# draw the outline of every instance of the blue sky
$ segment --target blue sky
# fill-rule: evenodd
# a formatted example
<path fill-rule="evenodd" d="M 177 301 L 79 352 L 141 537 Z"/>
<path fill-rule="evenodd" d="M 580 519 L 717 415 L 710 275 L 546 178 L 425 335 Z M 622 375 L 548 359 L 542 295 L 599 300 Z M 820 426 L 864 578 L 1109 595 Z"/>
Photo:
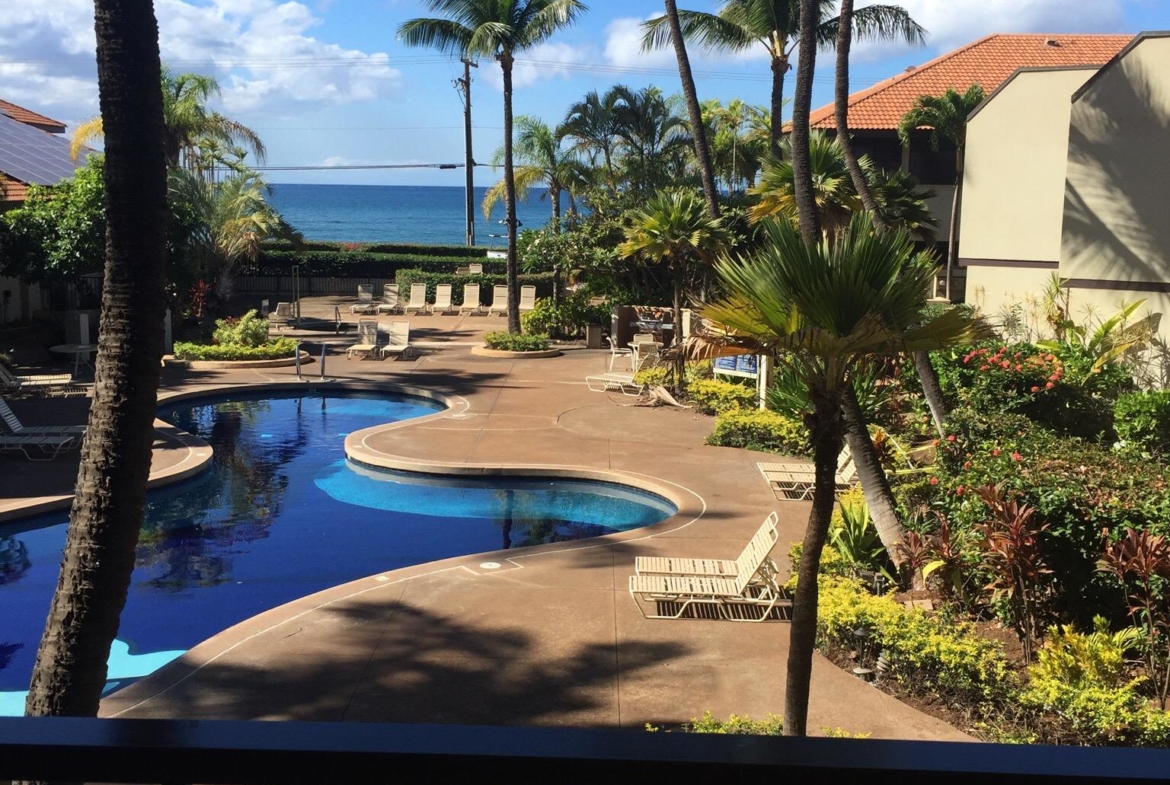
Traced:
<path fill-rule="evenodd" d="M 338 165 L 436 163 L 462 160 L 462 106 L 451 83 L 462 67 L 430 50 L 408 49 L 395 41 L 396 30 L 405 19 L 429 14 L 420 0 L 156 0 L 164 59 L 176 69 L 214 73 L 224 88 L 218 109 L 258 129 L 268 146 L 270 165 Z M 618 82 L 637 87 L 653 84 L 672 94 L 680 89 L 672 52 L 641 53 L 637 46 L 640 22 L 663 8 L 656 0 L 586 0 L 590 8 L 579 24 L 529 54 L 517 65 L 515 111 L 557 122 L 569 104 L 592 89 L 603 90 Z M 851 72 L 857 90 L 990 32 L 1130 32 L 1170 28 L 1170 0 L 903 0 L 902 4 L 930 33 L 926 47 L 862 44 L 856 51 Z M 0 97 L 73 124 L 97 113 L 93 57 L 92 4 L 86 0 L 4 0 L 6 18 L 0 24 Z M 693 52 L 699 97 L 767 103 L 771 79 L 762 50 L 738 55 Z M 502 142 L 502 103 L 498 64 L 485 62 L 472 73 L 476 158 L 485 161 Z M 309 182 L 462 185 L 461 171 L 398 170 L 386 171 L 273 172 L 273 182 Z M 815 82 L 814 105 L 832 100 L 832 63 L 823 61 Z M 680 7 L 714 11 L 716 0 L 679 0 Z M 485 185 L 499 174 L 479 168 L 476 181 Z"/>

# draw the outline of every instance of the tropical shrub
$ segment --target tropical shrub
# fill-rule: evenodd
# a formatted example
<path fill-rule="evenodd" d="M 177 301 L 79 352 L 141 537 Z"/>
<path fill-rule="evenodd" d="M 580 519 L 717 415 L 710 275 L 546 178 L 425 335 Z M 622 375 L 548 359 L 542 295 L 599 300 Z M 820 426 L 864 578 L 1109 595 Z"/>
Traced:
<path fill-rule="evenodd" d="M 515 352 L 532 352 L 547 351 L 549 344 L 547 335 L 541 334 L 514 334 L 506 332 L 489 332 L 484 337 L 485 345 L 490 349 Z"/>
<path fill-rule="evenodd" d="M 870 516 L 861 486 L 855 486 L 839 496 L 837 507 L 834 511 L 827 540 L 845 564 L 850 574 L 857 576 L 860 572 L 882 573 L 893 582 L 893 577 L 890 573 L 891 563 Z"/>
<path fill-rule="evenodd" d="M 708 444 L 716 446 L 737 447 L 767 452 L 773 452 L 791 455 L 805 455 L 810 449 L 808 432 L 803 423 L 768 410 L 731 409 L 717 416 L 714 431 L 707 439 Z"/>
<path fill-rule="evenodd" d="M 783 735 L 783 720 L 781 716 L 770 713 L 760 720 L 752 720 L 750 716 L 731 714 L 727 720 L 721 720 L 713 716 L 712 712 L 706 711 L 701 718 L 693 719 L 689 725 L 684 726 L 683 730 L 690 733 L 740 735 L 765 735 L 778 736 Z"/>
<path fill-rule="evenodd" d="M 491 301 L 494 286 L 506 284 L 506 276 L 502 274 L 491 274 L 463 275 L 452 272 L 434 272 L 418 269 L 402 269 L 395 274 L 395 281 L 399 288 L 400 296 L 407 297 L 413 283 L 425 283 L 427 287 L 427 297 L 430 302 L 434 300 L 436 288 L 439 284 L 452 284 L 452 303 L 460 306 L 463 302 L 464 285 L 471 283 L 479 283 L 481 300 Z M 520 285 L 535 285 L 538 298 L 551 296 L 553 281 L 551 274 L 519 275 Z"/>
<path fill-rule="evenodd" d="M 731 409 L 742 409 L 746 410 L 755 408 L 757 401 L 757 394 L 754 386 L 717 379 L 699 379 L 689 384 L 687 391 L 697 411 L 706 414 L 720 414 Z"/>
<path fill-rule="evenodd" d="M 257 310 L 253 309 L 238 318 L 229 318 L 217 320 L 213 336 L 214 343 L 223 346 L 257 347 L 267 342 L 268 338 L 269 323 L 267 319 L 260 316 Z"/>
<path fill-rule="evenodd" d="M 1158 390 L 1125 394 L 1119 397 L 1114 407 L 1114 427 L 1124 447 L 1153 456 L 1163 456 L 1170 452 L 1170 390 Z"/>
<path fill-rule="evenodd" d="M 590 304 L 591 297 L 585 292 L 576 292 L 565 295 L 561 300 L 560 305 L 554 305 L 553 300 L 548 298 L 538 300 L 534 310 L 522 315 L 523 329 L 527 332 L 544 333 L 554 338 L 571 339 L 582 337 L 587 324 L 609 324 L 612 308 L 608 303 Z"/>
<path fill-rule="evenodd" d="M 179 360 L 214 361 L 257 360 L 265 360 L 291 358 L 295 355 L 297 342 L 290 338 L 279 338 L 269 342 L 254 346 L 230 344 L 202 344 L 179 342 L 174 343 L 174 357 Z"/>
<path fill-rule="evenodd" d="M 654 365 L 643 367 L 637 371 L 634 376 L 634 383 L 651 387 L 657 386 L 670 387 L 673 385 L 674 373 L 674 369 L 672 365 Z"/>

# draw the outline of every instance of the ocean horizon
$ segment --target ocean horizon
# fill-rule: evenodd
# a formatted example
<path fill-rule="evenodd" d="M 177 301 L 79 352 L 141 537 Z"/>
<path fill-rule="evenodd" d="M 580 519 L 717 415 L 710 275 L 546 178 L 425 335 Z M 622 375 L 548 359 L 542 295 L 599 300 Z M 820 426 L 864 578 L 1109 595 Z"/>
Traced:
<path fill-rule="evenodd" d="M 393 242 L 462 245 L 465 241 L 465 190 L 459 186 L 328 185 L 320 184 L 272 184 L 272 202 L 290 224 L 310 240 L 362 242 Z M 504 209 L 502 200 L 495 206 L 491 219 L 485 219 L 480 208 L 488 187 L 476 187 L 475 194 L 476 244 L 504 247 Z M 518 203 L 517 213 L 522 229 L 539 229 L 551 219 L 552 207 L 544 189 L 532 189 L 527 200 Z"/>

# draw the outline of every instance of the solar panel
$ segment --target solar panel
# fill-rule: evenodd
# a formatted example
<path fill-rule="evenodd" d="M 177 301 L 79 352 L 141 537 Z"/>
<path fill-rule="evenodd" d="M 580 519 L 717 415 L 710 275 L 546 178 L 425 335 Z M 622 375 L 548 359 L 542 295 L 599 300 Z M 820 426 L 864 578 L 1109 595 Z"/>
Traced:
<path fill-rule="evenodd" d="M 84 155 L 75 161 L 69 154 L 70 141 L 62 136 L 51 134 L 16 121 L 0 113 L 0 171 L 17 180 L 27 183 L 52 185 L 72 176 L 77 168 L 84 163 Z"/>

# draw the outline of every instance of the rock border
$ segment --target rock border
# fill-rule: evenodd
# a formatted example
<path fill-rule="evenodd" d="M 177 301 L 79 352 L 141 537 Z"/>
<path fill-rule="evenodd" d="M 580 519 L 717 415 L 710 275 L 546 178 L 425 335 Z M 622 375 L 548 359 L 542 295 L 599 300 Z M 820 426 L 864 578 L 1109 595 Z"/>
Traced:
<path fill-rule="evenodd" d="M 168 367 L 186 368 L 192 370 L 217 370 L 273 368 L 295 366 L 297 357 L 292 357 L 262 360 L 225 360 L 211 361 L 189 360 L 179 360 L 170 355 L 163 357 L 164 364 Z M 314 358 L 307 351 L 301 350 L 301 363 L 313 362 Z"/>
<path fill-rule="evenodd" d="M 491 349 L 485 346 L 476 346 L 471 349 L 471 354 L 479 356 L 501 359 L 536 359 L 556 357 L 562 355 L 561 351 L 557 349 L 552 349 L 540 351 L 512 351 Z"/>

